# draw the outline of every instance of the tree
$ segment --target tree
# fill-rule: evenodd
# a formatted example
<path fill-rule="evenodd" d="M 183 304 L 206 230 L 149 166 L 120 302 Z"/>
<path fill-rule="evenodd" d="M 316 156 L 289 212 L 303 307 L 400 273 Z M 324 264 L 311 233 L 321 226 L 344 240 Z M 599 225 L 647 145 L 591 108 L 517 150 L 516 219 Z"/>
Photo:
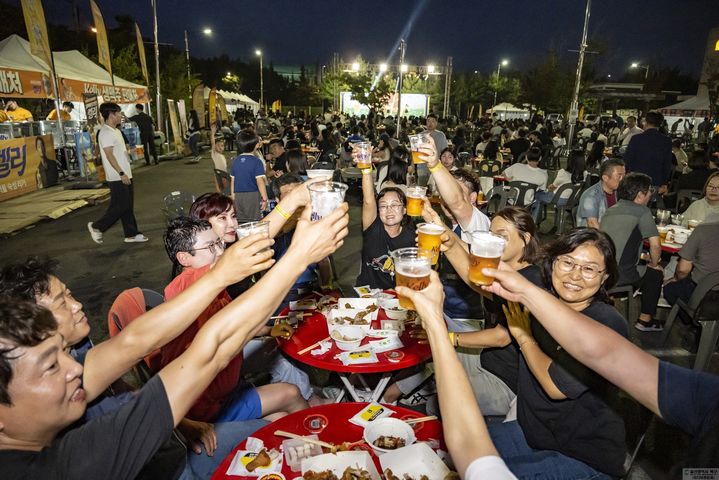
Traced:
<path fill-rule="evenodd" d="M 353 98 L 360 103 L 367 106 L 372 111 L 377 112 L 381 112 L 389 100 L 395 88 L 394 83 L 389 75 L 381 75 L 375 83 L 375 74 L 368 70 L 366 63 L 359 58 L 360 67 L 358 72 L 346 74 L 344 78 L 351 93 Z"/>
<path fill-rule="evenodd" d="M 221 83 L 225 86 L 227 90 L 234 92 L 240 92 L 243 80 L 239 75 L 228 72 L 229 73 L 222 77 Z"/>
<path fill-rule="evenodd" d="M 574 79 L 571 69 L 561 64 L 557 52 L 549 51 L 544 61 L 524 74 L 522 78 L 522 93 L 520 97 L 521 101 L 537 107 L 547 112 L 564 112 L 571 101 Z"/>

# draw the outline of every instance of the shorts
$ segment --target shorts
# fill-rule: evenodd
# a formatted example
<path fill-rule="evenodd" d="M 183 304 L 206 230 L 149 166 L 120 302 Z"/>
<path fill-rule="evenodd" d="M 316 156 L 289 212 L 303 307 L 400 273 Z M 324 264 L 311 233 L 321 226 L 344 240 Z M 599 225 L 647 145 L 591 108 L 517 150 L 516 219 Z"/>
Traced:
<path fill-rule="evenodd" d="M 237 387 L 226 401 L 216 418 L 214 422 L 225 422 L 249 420 L 261 418 L 262 414 L 262 408 L 260 396 L 255 388 L 250 383 L 242 383 Z"/>

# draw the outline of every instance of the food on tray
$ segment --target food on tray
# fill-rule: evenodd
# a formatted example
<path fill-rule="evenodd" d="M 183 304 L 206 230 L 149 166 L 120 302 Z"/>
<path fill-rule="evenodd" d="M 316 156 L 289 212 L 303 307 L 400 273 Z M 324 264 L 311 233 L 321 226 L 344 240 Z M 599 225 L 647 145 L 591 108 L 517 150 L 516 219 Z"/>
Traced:
<path fill-rule="evenodd" d="M 365 320 L 364 317 L 359 315 L 355 318 L 350 317 L 346 316 L 334 319 L 333 323 L 339 325 L 366 325 L 370 324 L 370 320 Z"/>
<path fill-rule="evenodd" d="M 332 335 L 335 340 L 338 340 L 344 342 L 353 342 L 359 340 L 356 338 L 346 337 L 339 332 L 339 330 L 335 330 Z"/>
<path fill-rule="evenodd" d="M 347 467 L 343 473 L 342 478 L 338 477 L 329 470 L 317 473 L 318 472 L 310 471 L 304 473 L 303 478 L 305 480 L 372 480 L 371 474 L 365 470 L 357 468 Z"/>
<path fill-rule="evenodd" d="M 247 471 L 252 472 L 258 468 L 266 467 L 270 466 L 272 460 L 267 451 L 263 448 L 252 461 L 248 463 L 246 467 Z"/>
<path fill-rule="evenodd" d="M 403 437 L 387 436 L 379 436 L 373 443 L 376 447 L 389 450 L 394 449 L 401 448 L 406 445 L 406 441 Z"/>
<path fill-rule="evenodd" d="M 416 479 L 412 477 L 407 474 L 403 475 L 401 478 L 393 474 L 392 470 L 388 469 L 385 469 L 384 473 L 386 480 L 431 480 L 425 475 L 423 475 Z"/>

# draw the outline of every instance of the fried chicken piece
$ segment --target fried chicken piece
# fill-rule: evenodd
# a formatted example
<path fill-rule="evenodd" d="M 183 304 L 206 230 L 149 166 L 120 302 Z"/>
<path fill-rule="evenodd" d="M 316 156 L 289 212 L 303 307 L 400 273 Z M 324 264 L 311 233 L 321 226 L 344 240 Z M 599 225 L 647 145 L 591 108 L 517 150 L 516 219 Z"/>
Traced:
<path fill-rule="evenodd" d="M 267 449 L 262 449 L 252 461 L 248 463 L 246 467 L 247 471 L 252 472 L 258 468 L 262 467 L 266 467 L 270 465 L 272 461 L 266 450 Z"/>

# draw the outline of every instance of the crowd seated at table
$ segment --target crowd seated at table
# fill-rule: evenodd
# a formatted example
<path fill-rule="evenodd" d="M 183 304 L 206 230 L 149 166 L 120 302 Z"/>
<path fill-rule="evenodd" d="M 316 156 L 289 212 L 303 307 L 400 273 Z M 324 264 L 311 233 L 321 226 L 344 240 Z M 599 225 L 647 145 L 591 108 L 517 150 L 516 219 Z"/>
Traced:
<path fill-rule="evenodd" d="M 81 304 L 56 274 L 54 262 L 35 259 L 4 266 L 0 274 L 0 460 L 4 478 L 207 478 L 245 438 L 270 421 L 332 399 L 318 398 L 306 374 L 273 347 L 292 337 L 296 329 L 284 323 L 269 322 L 289 301 L 332 288 L 329 256 L 341 249 L 349 232 L 349 207 L 346 202 L 320 220 L 312 219 L 309 186 L 325 179 L 303 179 L 309 166 L 301 143 L 319 144 L 318 160 L 343 153 L 350 169 L 353 143 L 368 139 L 378 144 L 374 156 L 382 167 L 361 169 L 361 249 L 356 287 L 395 290 L 396 274 L 390 251 L 416 245 L 416 219 L 441 227 L 441 257 L 423 290 L 396 287 L 396 293 L 413 301 L 421 322 L 420 339 L 429 343 L 443 436 L 454 466 L 461 478 L 617 478 L 626 475 L 625 420 L 613 406 L 622 395 L 629 395 L 659 418 L 687 433 L 693 441 L 679 467 L 716 467 L 719 420 L 719 376 L 680 367 L 654 357 L 629 340 L 628 322 L 649 333 L 662 327 L 655 317 L 663 282 L 661 240 L 650 208 L 665 180 L 651 177 L 634 158 L 629 173 L 620 158 L 598 160 L 599 181 L 585 189 L 577 206 L 576 227 L 541 244 L 538 224 L 526 208 L 509 205 L 490 217 L 476 204 L 482 185 L 470 166 L 456 167 L 457 150 L 445 149 L 446 136 L 436 115 L 426 120 L 431 139 L 419 149 L 425 163 L 414 169 L 416 183 L 433 185 L 441 200 L 438 210 L 425 197 L 421 216 L 407 216 L 409 150 L 393 142 L 382 119 L 319 119 L 279 132 L 279 118 L 262 118 L 263 130 L 279 137 L 269 142 L 270 162 L 264 164 L 257 128 L 239 117 L 238 156 L 227 164 L 233 177 L 232 197 L 212 192 L 199 197 L 187 216 L 171 220 L 165 236 L 166 251 L 174 269 L 162 303 L 135 318 L 111 339 L 94 344 L 88 339 L 89 325 Z M 552 181 L 539 164 L 543 143 L 549 146 L 556 131 L 553 122 L 487 120 L 475 145 L 466 131 L 455 131 L 458 147 L 501 159 L 500 148 L 509 148 L 516 163 L 505 170 L 506 178 L 540 185 L 537 205 L 565 183 L 583 183 L 588 178 L 582 151 Z M 691 154 L 685 186 L 707 174 L 701 197 L 690 205 L 683 220 L 699 222 L 679 251 L 679 262 L 662 290 L 669 304 L 689 298 L 699 282 L 718 270 L 719 173 L 704 173 L 697 155 Z M 498 267 L 481 270 L 495 282 L 480 287 L 469 280 L 474 232 L 489 231 L 506 242 Z M 147 383 L 136 390 L 118 391 L 116 382 L 143 358 L 160 351 L 161 365 Z M 407 398 L 427 380 L 427 369 L 420 368 L 399 374 L 381 398 L 388 405 Z M 615 285 L 630 285 L 642 292 L 640 316 L 624 318 L 607 292 Z M 253 343 L 264 352 L 260 363 L 272 378 L 259 386 L 243 380 Z M 616 141 L 632 148 L 659 132 L 644 133 L 630 121 Z M 579 132 L 597 145 L 621 129 L 615 124 L 594 125 Z M 268 233 L 237 238 L 238 214 L 242 221 L 265 220 Z M 402 131 L 424 131 L 420 119 L 403 119 Z M 645 271 L 639 255 L 645 239 L 650 246 Z M 484 320 L 483 328 L 468 320 Z"/>

